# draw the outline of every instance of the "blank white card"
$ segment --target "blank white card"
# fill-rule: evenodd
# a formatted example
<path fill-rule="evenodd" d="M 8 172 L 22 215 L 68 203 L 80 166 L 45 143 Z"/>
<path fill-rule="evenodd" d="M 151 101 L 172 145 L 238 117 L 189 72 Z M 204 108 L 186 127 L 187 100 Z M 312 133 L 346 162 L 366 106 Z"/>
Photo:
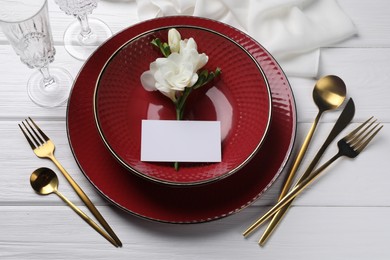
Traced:
<path fill-rule="evenodd" d="M 189 121 L 167 120 L 142 120 L 141 145 L 141 161 L 168 162 L 221 162 L 221 126 L 219 121 Z"/>

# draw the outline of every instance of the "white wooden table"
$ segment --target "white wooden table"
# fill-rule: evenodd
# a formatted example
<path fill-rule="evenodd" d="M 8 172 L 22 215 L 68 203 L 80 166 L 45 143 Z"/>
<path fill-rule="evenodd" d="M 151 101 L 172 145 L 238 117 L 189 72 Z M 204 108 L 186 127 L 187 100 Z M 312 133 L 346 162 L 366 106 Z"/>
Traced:
<path fill-rule="evenodd" d="M 220 220 L 202 224 L 176 225 L 150 222 L 125 213 L 110 204 L 97 193 L 78 168 L 70 150 L 66 134 L 66 105 L 53 109 L 42 108 L 33 104 L 27 96 L 25 84 L 32 71 L 21 63 L 2 33 L 0 37 L 0 163 L 1 170 L 0 193 L 0 259 L 211 259 L 390 259 L 390 172 L 389 147 L 390 133 L 390 2 L 386 0 L 357 1 L 353 0 L 339 0 L 340 4 L 356 24 L 360 35 L 339 44 L 323 48 L 320 65 L 320 75 L 335 74 L 344 79 L 348 88 L 348 95 L 354 99 L 357 109 L 351 128 L 372 115 L 384 123 L 385 127 L 371 145 L 355 160 L 344 159 L 339 161 L 319 180 L 294 201 L 294 205 L 265 247 L 261 248 L 256 244 L 263 228 L 245 240 L 241 232 L 275 202 L 284 176 L 256 203 L 239 213 Z M 54 195 L 43 197 L 36 194 L 29 185 L 29 176 L 35 168 L 43 166 L 55 168 L 50 161 L 38 159 L 31 151 L 16 125 L 27 116 L 34 117 L 57 145 L 56 155 L 97 206 L 124 243 L 123 249 L 114 248 L 86 224 Z M 305 79 L 289 78 L 295 95 L 298 113 L 298 128 L 297 145 L 300 144 L 317 112 L 316 106 L 312 102 L 311 95 L 316 79 Z M 93 15 L 104 20 L 115 33 L 137 22 L 135 2 L 124 0 L 102 0 Z M 57 50 L 54 65 L 67 68 L 75 78 L 83 63 L 72 58 L 63 48 L 62 35 L 66 27 L 73 19 L 60 11 L 54 0 L 49 0 L 50 18 Z M 327 135 L 339 113 L 328 112 L 322 119 L 306 158 L 312 158 L 315 152 Z M 61 175 L 60 180 L 60 190 L 80 207 L 87 210 Z M 328 158 L 337 150 L 334 144 L 323 158 Z M 309 164 L 307 159 L 302 163 Z"/>

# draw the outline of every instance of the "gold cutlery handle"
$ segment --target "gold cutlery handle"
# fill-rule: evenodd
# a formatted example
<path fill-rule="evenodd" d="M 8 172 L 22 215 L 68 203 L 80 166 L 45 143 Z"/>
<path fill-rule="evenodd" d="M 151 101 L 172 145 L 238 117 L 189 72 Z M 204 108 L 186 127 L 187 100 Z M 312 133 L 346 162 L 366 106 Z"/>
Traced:
<path fill-rule="evenodd" d="M 49 157 L 62 173 L 67 180 L 80 198 L 85 204 L 87 207 L 96 218 L 98 221 L 108 233 L 115 241 L 118 246 L 121 248 L 122 244 L 121 242 L 112 229 L 92 202 L 89 198 L 81 188 L 74 180 L 61 164 L 59 162 L 55 157 L 54 155 L 49 156 Z"/>
<path fill-rule="evenodd" d="M 293 166 L 288 175 L 285 183 L 279 196 L 279 200 L 285 196 L 288 192 L 290 188 L 292 182 L 298 169 L 303 158 L 307 150 L 312 138 L 319 121 L 320 118 L 322 114 L 321 110 L 317 115 L 306 137 L 298 154 L 294 162 Z"/>
<path fill-rule="evenodd" d="M 112 244 L 116 247 L 118 247 L 118 246 L 114 239 L 111 237 L 103 230 L 90 218 L 80 209 L 63 195 L 63 194 L 58 191 L 53 192 L 57 195 L 75 211 L 79 216 L 93 228 L 105 238 Z"/>
<path fill-rule="evenodd" d="M 297 182 L 297 184 L 301 183 L 304 179 L 308 177 L 315 167 L 325 151 L 330 144 L 343 129 L 350 123 L 354 116 L 355 112 L 355 106 L 352 98 L 350 98 L 347 103 L 339 117 L 333 127 L 330 133 L 306 170 L 302 175 Z M 289 208 L 292 203 L 292 200 L 288 203 L 275 214 L 270 223 L 267 227 L 262 236 L 259 240 L 259 243 L 262 247 L 267 240 L 283 217 Z M 279 201 L 280 199 L 283 197 L 279 197 Z"/>
<path fill-rule="evenodd" d="M 278 199 L 279 202 L 288 192 L 291 186 L 293 180 L 297 171 L 306 152 L 310 143 L 320 118 L 322 114 L 321 110 L 317 115 L 304 141 L 300 150 L 288 175 Z M 288 208 L 288 204 L 286 207 L 281 209 L 280 211 L 275 214 L 270 224 L 265 231 L 259 242 L 267 239 L 286 212 Z"/>
<path fill-rule="evenodd" d="M 290 201 L 275 214 L 274 215 L 270 223 L 267 227 L 262 236 L 259 240 L 258 242 L 260 246 L 263 246 L 266 241 L 275 229 L 278 224 L 279 224 L 281 220 L 284 216 L 291 205 L 292 203 L 292 201 Z"/>
<path fill-rule="evenodd" d="M 296 186 L 285 196 L 273 207 L 254 223 L 245 231 L 244 230 L 243 236 L 247 236 L 251 233 L 261 225 L 268 219 L 276 213 L 283 207 L 289 203 L 291 201 L 298 195 L 310 184 L 318 177 L 320 173 L 324 170 L 337 159 L 342 155 L 339 153 L 334 156 L 328 161 L 311 174 L 311 175 L 302 181 L 301 183 Z"/>

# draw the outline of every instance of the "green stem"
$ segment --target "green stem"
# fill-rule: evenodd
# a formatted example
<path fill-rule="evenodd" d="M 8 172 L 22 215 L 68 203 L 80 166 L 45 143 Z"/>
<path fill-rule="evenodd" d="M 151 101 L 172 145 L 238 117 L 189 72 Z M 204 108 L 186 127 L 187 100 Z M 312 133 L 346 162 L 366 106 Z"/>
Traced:
<path fill-rule="evenodd" d="M 182 116 L 183 114 L 181 108 L 178 106 L 176 106 L 176 120 L 182 120 Z"/>
<path fill-rule="evenodd" d="M 176 109 L 179 109 L 181 111 L 181 115 L 179 120 L 181 120 L 182 119 L 185 103 L 188 97 L 192 91 L 192 88 L 186 88 L 183 93 L 183 94 L 177 101 L 176 105 Z"/>
<path fill-rule="evenodd" d="M 186 88 L 184 91 L 182 96 L 180 96 L 175 103 L 176 113 L 176 120 L 182 120 L 183 118 L 185 104 L 186 100 L 191 92 L 192 90 L 192 88 Z M 175 170 L 178 171 L 179 167 L 179 163 L 175 161 L 174 166 Z"/>
<path fill-rule="evenodd" d="M 174 162 L 174 168 L 177 172 L 179 169 L 179 162 Z"/>
<path fill-rule="evenodd" d="M 177 106 L 176 108 L 176 116 L 177 120 L 181 120 L 182 119 L 182 115 L 181 111 Z M 174 162 L 174 168 L 177 172 L 179 169 L 179 162 Z"/>
<path fill-rule="evenodd" d="M 183 108 L 180 101 L 182 99 L 179 99 L 179 101 L 178 99 L 176 103 L 175 101 L 176 113 L 176 120 L 182 120 L 183 113 L 182 108 Z M 179 169 L 179 162 L 174 162 L 174 167 L 177 172 Z"/>

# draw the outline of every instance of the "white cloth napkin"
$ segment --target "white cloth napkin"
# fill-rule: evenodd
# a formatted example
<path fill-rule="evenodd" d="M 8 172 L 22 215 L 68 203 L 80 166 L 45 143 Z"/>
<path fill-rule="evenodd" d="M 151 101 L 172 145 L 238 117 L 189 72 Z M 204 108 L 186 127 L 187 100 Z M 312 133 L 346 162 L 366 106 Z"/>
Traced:
<path fill-rule="evenodd" d="M 137 9 L 140 21 L 157 17 L 179 15 L 188 15 L 206 17 L 226 23 L 247 33 L 260 43 L 274 56 L 288 76 L 307 77 L 317 77 L 320 53 L 320 47 L 332 44 L 348 38 L 356 33 L 356 28 L 350 19 L 342 10 L 335 0 L 137 0 Z"/>

